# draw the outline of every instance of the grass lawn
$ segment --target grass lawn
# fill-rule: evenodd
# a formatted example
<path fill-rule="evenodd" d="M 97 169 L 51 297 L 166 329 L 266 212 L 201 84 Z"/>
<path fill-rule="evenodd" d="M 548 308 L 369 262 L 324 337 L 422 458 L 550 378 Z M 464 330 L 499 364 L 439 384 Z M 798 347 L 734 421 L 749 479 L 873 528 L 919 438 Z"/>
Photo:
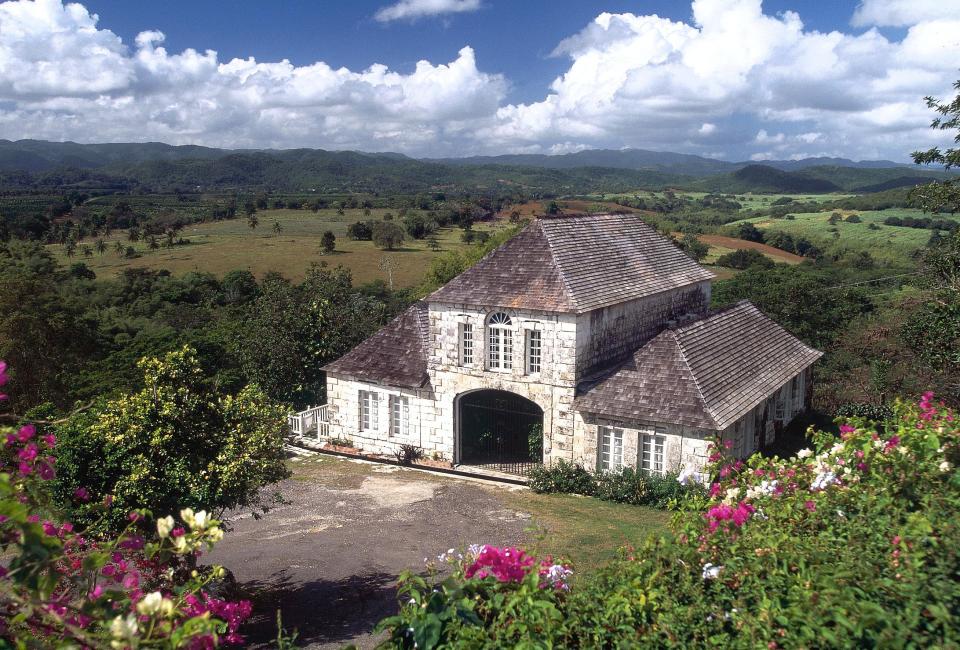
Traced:
<path fill-rule="evenodd" d="M 868 250 L 875 258 L 895 262 L 901 262 L 914 251 L 925 247 L 932 230 L 883 225 L 883 221 L 888 217 L 926 217 L 921 211 L 912 209 L 891 209 L 881 211 L 839 211 L 845 219 L 849 214 L 856 214 L 861 218 L 861 223 L 850 223 L 842 220 L 833 225 L 827 222 L 833 212 L 795 213 L 793 220 L 758 217 L 745 220 L 753 223 L 762 230 L 775 230 L 806 238 L 818 245 L 838 252 L 844 249 L 852 251 Z M 870 229 L 871 222 L 877 225 L 876 229 Z M 938 218 L 948 218 L 938 214 Z"/>
<path fill-rule="evenodd" d="M 534 522 L 531 531 L 531 540 L 527 547 L 528 552 L 538 555 L 551 555 L 571 560 L 576 573 L 585 574 L 596 570 L 615 558 L 619 549 L 628 545 L 640 545 L 648 536 L 667 534 L 671 513 L 645 507 L 606 502 L 590 497 L 556 494 L 539 494 L 525 490 L 504 493 L 504 499 L 511 507 L 531 513 Z"/>
<path fill-rule="evenodd" d="M 68 265 L 74 261 L 82 261 L 100 277 L 114 276 L 128 268 L 166 269 L 177 275 L 193 271 L 210 272 L 218 276 L 235 269 L 247 269 L 259 277 L 269 271 L 276 271 L 292 279 L 301 280 L 310 264 L 324 262 L 349 268 L 357 285 L 379 279 L 387 280 L 387 273 L 379 267 L 386 258 L 394 265 L 393 280 L 396 287 L 413 286 L 422 279 L 432 260 L 443 251 L 463 248 L 460 229 L 455 227 L 442 228 L 437 234 L 441 251 L 431 251 L 425 240 L 407 239 L 396 251 L 382 251 L 369 241 L 354 241 L 347 237 L 347 226 L 357 221 L 382 218 L 388 209 L 373 209 L 368 217 L 362 209 L 346 210 L 344 216 L 331 209 L 317 211 L 277 209 L 257 212 L 259 224 L 255 231 L 249 228 L 245 216 L 227 221 L 197 224 L 186 227 L 180 234 L 191 243 L 167 249 L 149 250 L 145 242 L 127 242 L 126 232 L 118 231 L 106 239 L 108 250 L 102 255 L 95 253 L 89 258 L 81 254 L 84 244 L 93 248 L 93 240 L 87 239 L 79 243 L 76 255 L 68 260 L 62 246 L 51 244 L 50 249 L 60 262 Z M 329 229 L 336 237 L 336 253 L 323 255 L 320 249 L 321 235 Z M 118 256 L 113 250 L 116 240 L 134 247 L 141 256 L 129 260 Z M 484 230 L 495 226 L 476 224 L 474 230 Z M 281 224 L 281 233 L 274 233 L 274 222 Z"/>

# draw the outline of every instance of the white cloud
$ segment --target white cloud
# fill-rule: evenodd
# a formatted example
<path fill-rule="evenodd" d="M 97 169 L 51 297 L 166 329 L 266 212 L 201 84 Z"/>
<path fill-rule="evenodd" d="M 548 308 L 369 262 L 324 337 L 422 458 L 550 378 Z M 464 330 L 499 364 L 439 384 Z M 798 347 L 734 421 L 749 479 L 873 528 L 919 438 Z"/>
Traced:
<path fill-rule="evenodd" d="M 361 71 L 333 67 L 322 61 L 298 66 L 287 61 L 221 60 L 213 50 L 168 52 L 161 31 L 144 31 L 127 45 L 81 5 L 51 0 L 0 2 L 0 137 L 90 141 L 161 141 L 231 147 L 313 147 L 401 152 L 430 156 L 515 152 L 569 152 L 591 147 L 678 150 L 743 159 L 755 156 L 791 157 L 811 150 L 852 157 L 904 159 L 909 151 L 931 145 L 941 136 L 928 129 L 931 116 L 922 99 L 926 94 L 950 98 L 960 56 L 960 20 L 941 12 L 916 13 L 902 40 L 891 40 L 875 28 L 858 34 L 808 31 L 797 13 L 764 14 L 759 0 L 694 0 L 691 23 L 651 16 L 603 13 L 578 33 L 561 40 L 553 53 L 570 61 L 540 101 L 507 104 L 508 80 L 480 69 L 473 48 L 465 47 L 448 63 L 421 61 L 406 74 L 375 63 Z M 479 7 L 480 1 L 405 0 L 392 8 Z M 885 21 L 878 8 L 900 4 L 865 1 L 857 11 Z"/>
<path fill-rule="evenodd" d="M 458 13 L 472 12 L 481 8 L 481 0 L 401 0 L 394 4 L 379 9 L 375 15 L 376 21 L 387 22 L 406 19 L 415 20 L 419 18 Z"/>
<path fill-rule="evenodd" d="M 944 19 L 960 19 L 960 3 L 950 0 L 861 0 L 851 20 L 851 24 L 858 27 L 869 26 L 885 26 L 902 27 L 915 25 L 923 22 Z"/>

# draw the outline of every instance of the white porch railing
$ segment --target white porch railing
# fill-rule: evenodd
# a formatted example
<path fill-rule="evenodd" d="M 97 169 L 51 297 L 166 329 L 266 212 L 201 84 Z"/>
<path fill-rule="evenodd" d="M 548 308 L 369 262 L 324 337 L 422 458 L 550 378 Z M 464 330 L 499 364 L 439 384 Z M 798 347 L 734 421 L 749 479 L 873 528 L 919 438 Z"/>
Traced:
<path fill-rule="evenodd" d="M 288 415 L 288 425 L 291 432 L 294 436 L 304 438 L 308 437 L 313 437 L 318 440 L 329 437 L 329 422 L 327 408 L 327 404 L 311 407 L 299 413 Z"/>

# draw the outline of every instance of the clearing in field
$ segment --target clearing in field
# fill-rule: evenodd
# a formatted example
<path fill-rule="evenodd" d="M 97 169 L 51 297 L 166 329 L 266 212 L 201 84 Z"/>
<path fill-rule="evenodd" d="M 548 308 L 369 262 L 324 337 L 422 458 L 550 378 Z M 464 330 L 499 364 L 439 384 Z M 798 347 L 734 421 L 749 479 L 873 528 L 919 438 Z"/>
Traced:
<path fill-rule="evenodd" d="M 341 265 L 351 270 L 356 285 L 378 280 L 389 282 L 391 273 L 396 288 L 416 285 L 422 280 L 433 259 L 444 251 L 463 249 L 461 230 L 455 227 L 444 227 L 435 234 L 440 250 L 431 251 L 427 240 L 415 240 L 409 237 L 394 251 L 381 250 L 370 241 L 352 241 L 347 234 L 348 225 L 358 221 L 379 220 L 390 210 L 374 208 L 368 216 L 362 209 L 348 210 L 341 216 L 333 208 L 318 211 L 278 209 L 257 212 L 258 226 L 251 230 L 245 217 L 228 220 L 187 226 L 179 235 L 190 243 L 151 251 L 143 241 L 129 242 L 125 231 L 117 231 L 106 239 L 106 252 L 83 256 L 84 246 L 94 249 L 94 239 L 80 241 L 74 259 L 68 259 L 62 245 L 48 246 L 63 265 L 81 260 L 100 277 L 114 276 L 129 268 L 165 269 L 177 275 L 192 272 L 208 272 L 219 276 L 236 269 L 248 270 L 260 277 L 271 270 L 292 279 L 300 281 L 312 263 L 326 262 L 332 266 Z M 336 252 L 329 254 L 322 254 L 320 243 L 323 232 L 330 230 L 336 236 Z M 139 257 L 127 259 L 114 250 L 117 242 L 134 247 Z M 477 223 L 474 230 L 487 230 L 494 226 Z M 278 233 L 274 224 L 280 224 Z"/>

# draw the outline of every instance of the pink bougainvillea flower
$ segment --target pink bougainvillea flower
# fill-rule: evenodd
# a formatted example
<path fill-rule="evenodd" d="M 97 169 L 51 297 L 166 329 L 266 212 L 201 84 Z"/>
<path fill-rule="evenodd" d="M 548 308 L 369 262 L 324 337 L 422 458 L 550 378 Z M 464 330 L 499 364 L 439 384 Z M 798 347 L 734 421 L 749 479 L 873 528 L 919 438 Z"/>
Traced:
<path fill-rule="evenodd" d="M 53 434 L 47 434 L 42 438 L 47 447 L 52 448 L 56 445 L 56 436 Z"/>
<path fill-rule="evenodd" d="M 896 447 L 900 444 L 900 439 L 897 435 L 893 435 L 887 442 L 885 446 L 886 449 L 891 449 Z"/>
<path fill-rule="evenodd" d="M 816 505 L 812 500 L 809 500 L 805 501 L 804 506 L 809 512 L 814 512 L 816 509 Z"/>
<path fill-rule="evenodd" d="M 844 424 L 840 425 L 840 432 L 843 433 L 853 433 L 856 429 L 852 426 L 847 424 Z"/>
<path fill-rule="evenodd" d="M 89 501 L 90 496 L 88 490 L 83 487 L 79 487 L 74 491 L 73 495 L 75 499 L 81 502 L 85 502 Z"/>
<path fill-rule="evenodd" d="M 18 438 L 20 442 L 26 442 L 33 438 L 36 433 L 36 429 L 34 425 L 29 424 L 20 428 L 18 432 Z"/>

